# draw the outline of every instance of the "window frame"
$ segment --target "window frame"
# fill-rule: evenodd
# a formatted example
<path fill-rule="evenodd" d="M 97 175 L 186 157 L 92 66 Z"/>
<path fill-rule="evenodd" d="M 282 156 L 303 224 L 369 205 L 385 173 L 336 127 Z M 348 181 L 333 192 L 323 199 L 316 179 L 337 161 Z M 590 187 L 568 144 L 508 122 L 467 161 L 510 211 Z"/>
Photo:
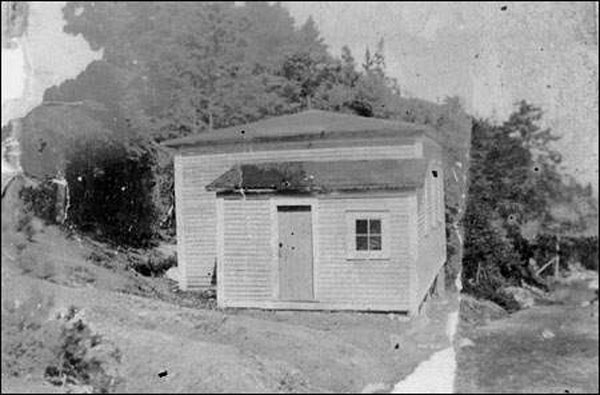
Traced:
<path fill-rule="evenodd" d="M 389 220 L 390 212 L 386 210 L 361 210 L 359 211 L 346 211 L 346 259 L 351 260 L 380 259 L 389 259 L 390 255 L 390 231 Z M 380 232 L 381 242 L 381 250 L 357 250 L 356 239 L 357 235 L 363 235 L 362 233 L 356 234 L 356 220 L 381 220 L 381 226 Z M 366 226 L 369 227 L 370 223 L 369 221 Z M 363 234 L 369 237 L 369 233 Z"/>
<path fill-rule="evenodd" d="M 367 218 L 360 218 L 355 220 L 355 251 L 382 251 L 382 237 L 383 233 L 382 224 L 382 218 L 365 217 Z M 364 249 L 359 248 L 359 238 L 366 240 L 366 248 Z M 372 241 L 377 238 L 379 239 L 379 248 L 371 248 Z M 359 222 L 364 222 L 364 232 L 359 232 Z M 379 228 L 377 232 L 373 232 L 372 227 L 374 223 L 378 223 L 378 228 Z"/>

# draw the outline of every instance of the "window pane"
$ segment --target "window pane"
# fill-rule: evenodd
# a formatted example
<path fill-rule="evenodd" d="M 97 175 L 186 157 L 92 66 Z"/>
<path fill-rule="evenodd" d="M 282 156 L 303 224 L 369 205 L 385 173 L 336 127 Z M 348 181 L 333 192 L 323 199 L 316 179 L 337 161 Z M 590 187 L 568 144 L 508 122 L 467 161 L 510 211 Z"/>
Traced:
<path fill-rule="evenodd" d="M 370 236 L 369 239 L 369 250 L 380 250 L 382 249 L 381 240 L 381 236 Z"/>
<path fill-rule="evenodd" d="M 367 220 L 359 219 L 360 220 L 356 220 L 356 234 L 367 234 L 368 224 L 367 226 L 368 222 Z"/>
<path fill-rule="evenodd" d="M 369 221 L 370 229 L 369 229 L 371 234 L 381 234 L 381 220 L 377 219 L 373 219 Z"/>
<path fill-rule="evenodd" d="M 357 236 L 356 239 L 356 250 L 359 251 L 364 251 L 368 250 L 368 237 L 366 236 Z"/>

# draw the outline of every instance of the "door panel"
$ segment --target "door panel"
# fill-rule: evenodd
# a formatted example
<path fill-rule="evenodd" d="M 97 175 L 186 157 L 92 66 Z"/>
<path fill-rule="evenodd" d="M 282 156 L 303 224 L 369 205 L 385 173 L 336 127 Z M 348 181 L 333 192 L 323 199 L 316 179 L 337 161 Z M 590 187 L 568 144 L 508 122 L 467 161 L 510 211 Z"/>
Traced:
<path fill-rule="evenodd" d="M 278 206 L 279 250 L 279 291 L 281 300 L 300 301 L 313 300 L 313 257 L 312 234 L 312 215 L 309 206 Z"/>

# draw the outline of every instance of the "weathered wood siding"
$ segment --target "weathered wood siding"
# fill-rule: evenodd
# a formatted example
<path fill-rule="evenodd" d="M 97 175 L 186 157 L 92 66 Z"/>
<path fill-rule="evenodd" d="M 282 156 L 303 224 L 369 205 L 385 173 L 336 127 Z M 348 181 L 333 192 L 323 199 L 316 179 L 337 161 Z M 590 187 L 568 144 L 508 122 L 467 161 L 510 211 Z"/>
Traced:
<path fill-rule="evenodd" d="M 344 309 L 363 310 L 408 311 L 411 306 L 411 292 L 416 284 L 412 282 L 417 241 L 416 222 L 417 201 L 414 192 L 395 196 L 377 197 L 372 195 L 360 197 L 320 197 L 315 199 L 313 220 L 314 240 L 317 244 L 313 258 L 315 303 L 295 304 L 294 308 L 313 309 Z M 282 200 L 273 196 L 272 201 L 264 199 L 222 199 L 222 234 L 224 243 L 220 254 L 222 258 L 220 273 L 224 276 L 219 303 L 222 307 L 235 306 L 273 308 L 292 304 L 278 301 L 278 262 L 276 246 L 277 229 L 273 227 L 275 207 Z M 348 230 L 347 213 L 353 211 L 387 213 L 389 253 L 389 259 L 349 259 L 347 251 Z M 293 203 L 293 198 L 285 198 L 285 204 Z"/>
<path fill-rule="evenodd" d="M 280 150 L 237 152 L 235 154 L 189 155 L 176 154 L 175 159 L 175 180 L 178 253 L 178 263 L 182 272 L 181 288 L 193 290 L 210 285 L 216 260 L 217 243 L 216 236 L 216 193 L 206 191 L 204 187 L 236 163 L 242 162 L 246 163 L 269 162 L 281 160 L 290 161 L 312 160 L 316 161 L 378 159 L 398 159 L 419 157 L 422 152 L 421 143 L 409 145 L 397 145 L 358 147 L 346 147 L 288 150 Z"/>
<path fill-rule="evenodd" d="M 418 255 L 416 263 L 417 280 L 416 301 L 416 306 L 413 306 L 413 310 L 420 304 L 446 260 L 445 210 L 444 205 L 443 171 L 439 160 L 434 160 L 430 166 L 424 186 L 417 191 L 418 209 Z M 431 170 L 438 170 L 438 179 L 432 178 Z M 435 182 L 439 183 L 436 188 Z"/>
<path fill-rule="evenodd" d="M 370 197 L 357 199 L 319 199 L 318 210 L 319 257 L 315 266 L 315 288 L 318 301 L 328 303 L 350 303 L 360 309 L 386 309 L 386 306 L 396 306 L 396 310 L 409 310 L 410 304 L 411 271 L 416 254 L 410 250 L 416 242 L 416 232 L 412 232 L 411 222 L 415 216 L 416 201 L 413 193 L 403 197 L 383 198 Z M 355 260 L 347 259 L 346 243 L 348 230 L 346 223 L 346 213 L 352 211 L 389 211 L 390 251 L 389 259 Z"/>
<path fill-rule="evenodd" d="M 273 249 L 271 243 L 272 231 L 269 200 L 264 200 L 238 199 L 234 200 L 223 200 L 222 259 L 222 296 L 224 304 L 229 300 L 258 301 L 270 300 L 273 295 L 272 279 L 273 271 Z"/>

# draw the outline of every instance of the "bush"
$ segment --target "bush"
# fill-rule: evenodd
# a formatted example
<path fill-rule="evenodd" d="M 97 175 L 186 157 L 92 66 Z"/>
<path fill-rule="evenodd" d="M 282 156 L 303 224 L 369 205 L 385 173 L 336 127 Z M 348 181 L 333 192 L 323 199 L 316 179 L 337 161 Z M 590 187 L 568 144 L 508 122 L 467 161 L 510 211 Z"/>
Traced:
<path fill-rule="evenodd" d="M 158 227 L 158 211 L 156 201 L 156 153 L 152 144 L 141 141 L 122 141 L 114 139 L 79 142 L 70 155 L 66 170 L 66 177 L 70 190 L 70 205 L 69 216 L 71 223 L 81 229 L 92 227 L 98 234 L 118 243 L 136 246 L 143 246 L 148 244 L 156 234 Z"/>
<path fill-rule="evenodd" d="M 157 202 L 158 211 L 160 212 L 160 227 L 163 231 L 164 236 L 171 237 L 175 236 L 176 232 L 175 214 L 174 173 L 174 167 L 172 155 L 166 154 L 160 155 L 159 165 L 157 168 L 157 189 L 158 193 L 155 199 Z"/>
<path fill-rule="evenodd" d="M 580 262 L 582 266 L 590 270 L 598 270 L 598 236 L 584 236 L 580 237 L 570 236 L 560 237 L 560 260 L 562 268 L 567 268 L 569 262 Z M 541 266 L 556 256 L 556 236 L 547 234 L 542 234 L 537 237 L 532 247 L 536 261 L 540 267 Z M 552 273 L 549 269 L 546 273 Z"/>
<path fill-rule="evenodd" d="M 561 243 L 561 258 L 568 262 L 580 262 L 585 269 L 598 271 L 599 248 L 598 243 L 598 236 L 591 236 L 589 237 L 571 237 L 563 239 Z"/>
<path fill-rule="evenodd" d="M 519 310 L 520 306 L 513 296 L 503 291 L 502 287 L 503 283 L 499 281 L 498 282 L 490 281 L 483 282 L 476 284 L 468 280 L 463 287 L 463 291 L 477 298 L 491 301 L 500 306 L 508 312 L 513 312 Z"/>
<path fill-rule="evenodd" d="M 20 190 L 19 195 L 24 204 L 24 212 L 32 214 L 48 223 L 54 222 L 55 218 L 55 191 L 52 184 L 47 181 L 38 184 L 37 186 L 25 186 Z"/>
<path fill-rule="evenodd" d="M 105 393 L 112 392 L 121 380 L 115 372 L 108 373 L 108 364 L 121 362 L 121 354 L 117 348 L 113 348 L 102 358 L 94 353 L 102 344 L 102 337 L 92 333 L 91 329 L 82 320 L 77 318 L 77 309 L 71 306 L 65 318 L 67 322 L 62 330 L 58 344 L 54 349 L 56 360 L 45 368 L 45 376 L 50 382 L 56 385 L 70 384 L 91 386 L 94 393 Z"/>
<path fill-rule="evenodd" d="M 24 233 L 28 241 L 32 242 L 34 237 L 37 232 L 37 227 L 35 226 L 34 217 L 31 212 L 23 212 L 18 217 L 16 225 L 16 231 Z"/>
<path fill-rule="evenodd" d="M 54 200 L 51 199 L 47 188 L 40 186 L 22 186 L 18 191 L 18 198 L 21 204 L 12 208 L 14 211 L 6 215 L 13 215 L 15 219 L 15 231 L 24 233 L 28 241 L 32 242 L 35 235 L 43 230 L 43 220 L 49 221 L 54 212 Z"/>
<path fill-rule="evenodd" d="M 143 257 L 139 256 L 133 257 L 130 261 L 130 267 L 137 272 L 145 276 L 150 276 L 154 277 L 163 275 L 166 271 L 172 267 L 177 266 L 177 260 L 176 256 L 163 257 L 163 255 L 155 253 L 150 253 L 148 257 Z"/>

